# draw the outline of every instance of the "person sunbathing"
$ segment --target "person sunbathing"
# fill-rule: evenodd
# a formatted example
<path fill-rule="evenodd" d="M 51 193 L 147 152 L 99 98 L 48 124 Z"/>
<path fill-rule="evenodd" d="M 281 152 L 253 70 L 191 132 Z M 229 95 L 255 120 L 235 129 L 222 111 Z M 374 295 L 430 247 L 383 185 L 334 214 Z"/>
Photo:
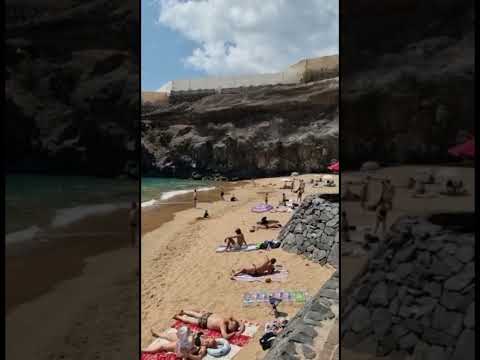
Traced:
<path fill-rule="evenodd" d="M 257 222 L 258 226 L 256 227 L 261 228 L 267 229 L 274 228 L 279 228 L 283 225 L 279 224 L 278 220 L 268 220 L 266 216 L 264 218 L 263 216 L 259 222 Z"/>
<path fill-rule="evenodd" d="M 218 343 L 212 338 L 204 337 L 202 332 L 192 335 L 188 327 L 183 327 L 175 332 L 169 332 L 157 333 L 152 330 L 152 334 L 153 336 L 167 340 L 166 342 L 162 343 L 156 341 L 142 350 L 144 353 L 171 352 L 175 353 L 178 358 L 185 360 L 199 360 L 204 358 L 207 354 L 207 348 L 216 348 Z"/>
<path fill-rule="evenodd" d="M 224 242 L 226 243 L 226 251 L 229 251 L 231 248 L 236 246 L 240 248 L 243 246 L 247 246 L 247 244 L 244 236 L 240 229 L 239 228 L 235 230 L 236 235 L 225 238 Z"/>
<path fill-rule="evenodd" d="M 227 318 L 215 313 L 186 310 L 182 310 L 172 318 L 188 324 L 196 325 L 203 329 L 220 331 L 223 338 L 227 339 L 227 340 L 236 335 L 240 335 L 245 331 L 245 326 L 243 322 L 239 321 L 232 317 Z"/>
<path fill-rule="evenodd" d="M 243 274 L 250 275 L 255 277 L 259 276 L 270 275 L 274 273 L 275 271 L 275 266 L 276 260 L 275 258 L 269 259 L 267 257 L 267 261 L 265 262 L 261 265 L 257 267 L 254 263 L 252 268 L 244 268 L 237 272 L 232 275 L 235 276 Z"/>

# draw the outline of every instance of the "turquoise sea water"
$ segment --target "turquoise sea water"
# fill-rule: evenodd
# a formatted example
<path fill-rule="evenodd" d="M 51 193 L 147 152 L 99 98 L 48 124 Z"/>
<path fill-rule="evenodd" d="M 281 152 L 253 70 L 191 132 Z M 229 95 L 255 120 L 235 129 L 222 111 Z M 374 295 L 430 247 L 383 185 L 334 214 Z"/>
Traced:
<path fill-rule="evenodd" d="M 168 178 L 152 178 L 148 177 L 146 178 L 142 178 L 141 189 L 141 195 L 142 207 L 156 201 L 166 200 L 176 195 L 187 193 L 192 191 L 196 188 L 202 190 L 211 188 L 215 185 L 211 182 L 195 180 Z"/>
<path fill-rule="evenodd" d="M 5 187 L 5 207 L 6 243 L 14 242 L 16 243 L 33 238 L 36 233 L 47 231 L 52 228 L 67 225 L 86 217 L 98 214 L 105 214 L 119 208 L 128 207 L 132 201 L 138 201 L 138 182 L 126 179 L 107 179 L 79 176 L 51 176 L 23 174 L 19 175 L 7 175 Z"/>

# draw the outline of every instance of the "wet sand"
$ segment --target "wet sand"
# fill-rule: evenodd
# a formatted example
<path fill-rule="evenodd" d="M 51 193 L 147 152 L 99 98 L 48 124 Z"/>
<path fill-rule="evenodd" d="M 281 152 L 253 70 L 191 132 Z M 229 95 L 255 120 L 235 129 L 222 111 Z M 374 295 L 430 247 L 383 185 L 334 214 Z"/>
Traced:
<path fill-rule="evenodd" d="M 115 354 L 116 358 L 129 358 L 128 353 L 133 357 L 138 341 L 137 329 L 138 319 L 138 279 L 134 272 L 138 268 L 139 248 L 131 248 L 127 210 L 120 210 L 106 215 L 89 217 L 48 233 L 49 241 L 36 241 L 35 245 L 26 250 L 15 247 L 7 248 L 6 265 L 6 332 L 7 358 L 12 360 L 25 358 L 46 359 L 75 358 L 88 356 L 84 358 L 108 359 Z M 71 235 L 85 232 L 91 234 L 97 232 L 96 236 Z M 100 319 L 105 325 L 99 327 Z M 112 342 L 107 339 L 119 338 Z M 28 346 L 23 346 L 28 338 Z M 117 355 L 116 346 L 120 349 Z"/>

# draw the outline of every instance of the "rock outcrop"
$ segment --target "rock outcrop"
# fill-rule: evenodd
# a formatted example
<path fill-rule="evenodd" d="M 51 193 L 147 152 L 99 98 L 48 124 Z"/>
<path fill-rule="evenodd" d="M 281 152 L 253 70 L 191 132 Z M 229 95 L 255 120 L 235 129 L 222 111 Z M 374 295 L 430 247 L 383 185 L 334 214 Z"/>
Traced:
<path fill-rule="evenodd" d="M 372 10 L 372 0 L 355 1 L 355 6 L 346 6 L 340 30 L 342 34 L 341 112 L 342 134 L 342 167 L 357 167 L 366 160 L 374 160 L 387 163 L 404 162 L 436 162 L 449 160 L 447 149 L 462 139 L 456 137 L 464 131 L 473 133 L 475 121 L 474 112 L 475 33 L 474 20 L 474 0 L 438 0 L 426 3 L 415 1 L 390 1 Z"/>
<path fill-rule="evenodd" d="M 139 90 L 138 38 L 132 30 L 139 28 L 138 5 L 124 0 L 107 1 L 92 0 L 88 1 L 72 1 L 63 6 L 54 2 L 41 8 L 35 8 L 36 2 L 6 3 L 7 16 L 5 50 L 6 69 L 5 96 L 6 166 L 8 171 L 41 171 L 112 176 L 123 174 L 135 175 L 137 171 L 137 155 L 138 115 L 140 108 Z M 38 14 L 31 18 L 27 14 Z"/>
<path fill-rule="evenodd" d="M 338 266 L 339 246 L 339 204 L 326 200 L 320 195 L 311 195 L 305 199 L 279 234 L 278 240 L 282 243 L 281 247 L 288 252 L 293 252 L 304 256 L 313 261 L 323 264 L 328 263 L 336 267 Z"/>
<path fill-rule="evenodd" d="M 293 171 L 308 172 L 323 171 L 332 159 L 338 157 L 338 77 L 306 84 L 270 86 L 240 89 L 234 92 L 211 95 L 192 102 L 184 102 L 156 108 L 155 110 L 142 113 L 142 169 L 144 174 L 164 176 L 187 177 L 199 177 L 215 174 L 233 178 L 246 178 L 256 176 L 269 176 L 287 174 Z M 324 147 L 327 155 L 322 155 Z"/>
<path fill-rule="evenodd" d="M 475 335 L 474 337 L 475 317 L 475 265 L 474 261 L 475 245 L 474 225 L 474 214 L 447 215 L 429 218 L 405 217 L 398 220 L 392 227 L 392 233 L 385 242 L 381 243 L 370 260 L 365 274 L 352 284 L 351 291 L 342 295 L 342 346 L 383 356 L 395 351 L 413 353 L 415 359 L 474 359 Z M 453 223 L 449 225 L 440 223 L 448 220 Z M 457 226 L 463 223 L 463 229 Z"/>
<path fill-rule="evenodd" d="M 274 341 L 271 348 L 263 359 L 266 360 L 283 360 L 306 359 L 331 359 L 334 353 L 338 352 L 338 322 L 336 322 L 339 309 L 339 274 L 337 270 L 328 281 L 321 288 L 290 321 L 288 325 Z M 319 346 L 319 342 L 323 343 Z"/>

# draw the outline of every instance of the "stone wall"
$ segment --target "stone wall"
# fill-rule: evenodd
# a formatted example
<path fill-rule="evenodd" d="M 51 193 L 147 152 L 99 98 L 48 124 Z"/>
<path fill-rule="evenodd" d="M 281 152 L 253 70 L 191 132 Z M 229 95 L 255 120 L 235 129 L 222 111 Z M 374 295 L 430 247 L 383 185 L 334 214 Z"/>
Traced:
<path fill-rule="evenodd" d="M 452 220 L 463 214 L 429 218 L 405 217 L 394 223 L 390 237 L 380 244 L 370 259 L 366 272 L 352 285 L 350 293 L 341 294 L 345 302 L 342 307 L 342 346 L 355 350 L 361 347 L 362 353 L 366 351 L 383 356 L 393 352 L 413 353 L 415 359 L 473 359 L 474 349 L 475 263 L 474 265 L 475 241 L 473 229 L 448 228 L 443 225 L 433 224 L 431 219 Z M 469 223 L 464 218 L 456 223 Z"/>
<path fill-rule="evenodd" d="M 339 204 L 325 199 L 319 194 L 307 197 L 293 215 L 279 235 L 278 240 L 282 242 L 282 248 L 289 252 L 294 252 L 302 255 L 313 261 L 323 264 L 328 263 L 336 267 L 338 264 L 338 248 L 339 238 L 338 234 L 339 226 Z"/>
<path fill-rule="evenodd" d="M 329 359 L 331 354 L 339 349 L 335 346 L 329 346 L 331 341 L 336 339 L 336 333 L 338 329 L 334 324 L 338 315 L 339 283 L 339 274 L 337 270 L 332 276 L 317 293 L 305 305 L 290 321 L 288 325 L 285 329 L 275 340 L 271 348 L 263 359 L 266 360 L 288 360 L 304 358 L 309 359 Z M 319 339 L 322 343 L 322 346 L 318 347 Z"/>

